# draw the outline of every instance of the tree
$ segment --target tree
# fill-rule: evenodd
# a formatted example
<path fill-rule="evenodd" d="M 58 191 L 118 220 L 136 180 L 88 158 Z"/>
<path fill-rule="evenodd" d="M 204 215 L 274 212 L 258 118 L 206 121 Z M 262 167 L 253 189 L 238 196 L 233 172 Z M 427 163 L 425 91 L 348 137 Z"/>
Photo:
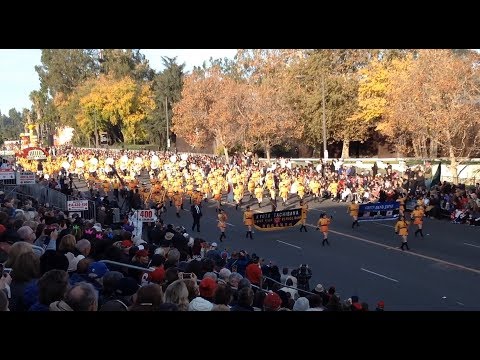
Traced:
<path fill-rule="evenodd" d="M 44 138 L 45 132 L 45 128 L 44 115 L 47 111 L 47 107 L 48 95 L 46 91 L 41 91 L 35 90 L 31 92 L 29 97 L 32 102 L 33 106 L 33 110 L 35 114 L 36 119 L 35 121 L 37 136 L 40 142 Z"/>
<path fill-rule="evenodd" d="M 242 100 L 242 94 L 240 89 L 232 78 L 224 75 L 218 66 L 203 71 L 198 70 L 185 77 L 181 100 L 173 107 L 172 129 L 175 133 L 183 137 L 193 147 L 203 147 L 213 136 L 219 146 L 223 148 L 227 163 L 230 148 L 239 142 L 238 135 L 239 126 L 238 121 L 239 115 L 237 103 Z"/>
<path fill-rule="evenodd" d="M 98 139 L 98 131 L 107 131 L 115 141 L 124 141 L 136 143 L 145 141 L 146 133 L 141 129 L 141 124 L 149 115 L 155 106 L 149 84 L 139 84 L 129 77 L 120 80 L 116 80 L 103 75 L 96 79 L 90 79 L 76 89 L 75 93 L 66 99 L 57 99 L 63 117 L 73 120 L 73 125 L 84 138 L 89 139 L 91 134 Z"/>
<path fill-rule="evenodd" d="M 4 114 L 0 114 L 0 137 L 4 140 L 18 140 L 19 134 L 24 131 L 24 119 L 22 118 L 22 114 L 18 112 L 15 108 L 9 110 L 8 116 Z"/>
<path fill-rule="evenodd" d="M 239 50 L 236 55 L 238 72 L 242 75 L 241 80 L 246 84 L 245 111 L 240 112 L 243 123 L 246 128 L 246 141 L 262 147 L 265 151 L 268 161 L 270 161 L 270 153 L 273 146 L 281 144 L 290 140 L 300 138 L 304 129 L 300 121 L 300 112 L 289 96 L 290 78 L 289 67 L 294 66 L 303 53 L 296 50 L 284 49 L 265 50 L 261 49 L 253 49 L 251 50 Z"/>
<path fill-rule="evenodd" d="M 128 77 L 140 82 L 149 81 L 153 80 L 155 73 L 149 66 L 149 62 L 145 57 L 145 55 L 141 53 L 139 49 L 102 49 L 99 55 L 101 73 L 108 75 L 113 78 L 119 80 Z"/>
<path fill-rule="evenodd" d="M 349 157 L 349 141 L 364 140 L 367 136 L 368 129 L 353 117 L 358 106 L 358 82 L 360 78 L 360 71 L 377 52 L 372 50 L 333 49 L 329 50 L 307 50 L 291 70 L 291 83 L 298 85 L 292 87 L 290 95 L 298 105 L 302 113 L 302 121 L 305 128 L 303 140 L 312 147 L 317 147 L 323 143 L 323 105 L 325 101 L 325 115 L 326 121 L 327 143 L 335 142 L 343 142 L 342 157 Z"/>
<path fill-rule="evenodd" d="M 53 98 L 57 93 L 61 93 L 68 95 L 72 93 L 77 86 L 87 79 L 95 75 L 98 70 L 94 58 L 94 51 L 87 49 L 42 49 L 41 62 L 42 66 L 35 66 L 35 69 L 39 75 L 42 91 L 48 91 Z"/>
<path fill-rule="evenodd" d="M 160 146 L 166 147 L 167 141 L 166 131 L 167 125 L 165 106 L 165 101 L 167 98 L 167 106 L 168 118 L 172 119 L 172 106 L 181 100 L 181 94 L 183 85 L 184 71 L 185 64 L 177 64 L 177 58 L 162 57 L 162 61 L 165 68 L 163 71 L 155 76 L 153 84 L 153 89 L 156 108 L 151 115 L 143 125 L 148 137 L 152 143 L 156 143 Z"/>
<path fill-rule="evenodd" d="M 416 155 L 423 154 L 429 143 L 436 143 L 442 152 L 450 158 L 450 167 L 453 178 L 457 179 L 457 166 L 461 158 L 466 158 L 479 153 L 480 149 L 480 90 L 478 86 L 479 73 L 478 62 L 478 54 L 459 56 L 450 50 L 420 50 L 417 59 L 403 71 L 399 71 L 393 79 L 387 95 L 387 107 L 385 121 L 379 128 L 382 132 L 393 138 L 403 133 L 413 146 Z"/>

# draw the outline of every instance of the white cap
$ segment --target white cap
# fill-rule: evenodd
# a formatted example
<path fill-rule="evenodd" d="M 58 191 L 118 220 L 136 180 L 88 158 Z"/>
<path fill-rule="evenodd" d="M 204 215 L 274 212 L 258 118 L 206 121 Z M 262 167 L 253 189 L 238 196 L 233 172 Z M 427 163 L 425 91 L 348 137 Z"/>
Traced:
<path fill-rule="evenodd" d="M 213 247 L 217 247 L 217 243 L 215 242 L 214 242 L 210 245 Z"/>

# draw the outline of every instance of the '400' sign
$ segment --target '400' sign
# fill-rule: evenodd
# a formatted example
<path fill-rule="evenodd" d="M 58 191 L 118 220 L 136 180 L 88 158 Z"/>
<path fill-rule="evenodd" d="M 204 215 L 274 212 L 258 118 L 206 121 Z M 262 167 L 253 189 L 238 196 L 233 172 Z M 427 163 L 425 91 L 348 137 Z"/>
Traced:
<path fill-rule="evenodd" d="M 141 222 L 154 222 L 158 219 L 157 218 L 155 214 L 155 210 L 151 209 L 149 210 L 137 210 L 135 215 L 134 218 Z"/>

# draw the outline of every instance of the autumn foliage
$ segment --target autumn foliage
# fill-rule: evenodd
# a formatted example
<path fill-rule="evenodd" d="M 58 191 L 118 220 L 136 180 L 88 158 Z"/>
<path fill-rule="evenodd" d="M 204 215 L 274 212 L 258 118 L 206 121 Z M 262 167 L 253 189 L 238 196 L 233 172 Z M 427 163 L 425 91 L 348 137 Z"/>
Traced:
<path fill-rule="evenodd" d="M 44 51 L 42 61 L 46 64 L 38 69 L 44 88 L 31 94 L 34 116 L 39 123 L 46 124 L 46 119 L 75 127 L 79 143 L 90 141 L 95 131 L 107 131 L 113 141 L 133 143 L 151 141 L 153 136 L 161 135 L 163 143 L 166 139 L 166 123 L 170 121 L 171 130 L 196 149 L 212 143 L 227 156 L 234 150 L 263 150 L 268 158 L 275 145 L 293 146 L 301 143 L 317 150 L 323 146 L 323 121 L 325 117 L 327 146 L 343 144 L 342 157 L 348 157 L 350 143 L 354 141 L 367 143 L 376 137 L 387 141 L 399 156 L 413 156 L 421 158 L 449 157 L 453 166 L 463 159 L 480 155 L 480 100 L 479 53 L 470 50 L 352 49 L 241 49 L 233 61 L 213 60 L 189 73 L 183 74 L 183 65 L 177 65 L 174 59 L 163 59 L 170 69 L 153 75 L 141 52 L 128 50 L 106 51 L 103 66 L 92 58 L 93 50 L 72 50 Z M 67 65 L 63 59 L 70 59 Z"/>

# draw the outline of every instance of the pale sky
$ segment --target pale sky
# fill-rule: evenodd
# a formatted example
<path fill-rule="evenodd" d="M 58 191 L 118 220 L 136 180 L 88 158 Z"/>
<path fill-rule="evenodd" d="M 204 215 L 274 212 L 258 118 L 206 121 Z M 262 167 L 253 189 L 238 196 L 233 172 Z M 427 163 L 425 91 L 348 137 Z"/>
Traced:
<path fill-rule="evenodd" d="M 34 90 L 38 90 L 40 86 L 38 75 L 34 69 L 35 65 L 41 65 L 41 50 L 37 49 L 0 49 L 0 113 L 7 114 L 10 109 L 15 107 L 17 111 L 21 112 L 23 108 L 31 108 L 31 103 L 29 97 L 30 92 Z M 185 70 L 190 71 L 196 66 L 201 66 L 204 61 L 208 61 L 211 57 L 215 59 L 227 57 L 232 60 L 236 53 L 236 49 L 142 49 L 141 51 L 149 61 L 151 68 L 157 71 L 163 70 L 161 58 L 163 56 L 172 58 L 177 57 L 177 64 L 186 63 Z"/>

